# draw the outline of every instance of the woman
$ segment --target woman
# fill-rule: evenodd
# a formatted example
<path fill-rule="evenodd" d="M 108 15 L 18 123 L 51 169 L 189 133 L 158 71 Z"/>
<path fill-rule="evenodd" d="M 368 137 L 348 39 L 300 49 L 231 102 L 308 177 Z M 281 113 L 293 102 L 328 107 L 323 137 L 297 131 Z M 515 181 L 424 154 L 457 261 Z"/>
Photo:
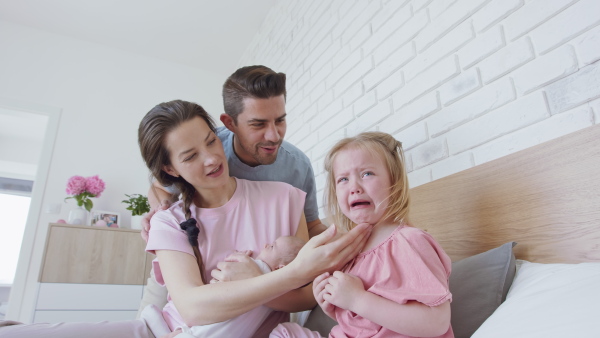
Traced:
<path fill-rule="evenodd" d="M 210 271 L 216 268 L 225 255 L 237 249 L 250 249 L 258 252 L 259 246 L 287 233 L 307 240 L 308 235 L 303 214 L 303 193 L 283 183 L 273 182 L 250 182 L 229 177 L 227 163 L 220 140 L 215 135 L 213 122 L 203 108 L 196 104 L 178 100 L 157 105 L 143 119 L 137 132 L 143 159 L 152 173 L 160 183 L 167 185 L 176 184 L 182 192 L 182 201 L 174 204 L 167 210 L 157 213 L 153 219 L 147 250 L 156 251 L 160 269 L 156 279 L 164 280 L 171 298 L 162 314 L 171 330 L 182 324 L 188 327 L 226 321 L 264 305 L 274 310 L 289 312 L 311 309 L 316 304 L 310 286 L 303 287 L 323 272 L 337 270 L 357 253 L 355 242 L 364 242 L 370 231 L 362 226 L 335 240 L 335 226 L 310 240 L 291 263 L 281 269 L 262 275 L 257 265 L 252 277 L 241 280 L 209 284 Z M 46 337 L 106 337 L 108 332 L 111 337 L 152 337 L 152 332 L 144 332 L 139 321 L 95 323 L 76 323 L 18 325 L 0 329 L 0 336 L 29 337 L 35 334 Z M 247 331 L 248 336 L 266 336 L 274 326 L 287 318 L 283 313 L 271 312 L 257 324 L 257 332 Z M 181 231 L 181 222 L 192 235 L 192 239 Z M 198 226 L 190 226 L 189 219 L 196 219 Z M 241 206 L 248 208 L 243 213 L 236 209 Z M 146 318 L 146 322 L 151 328 L 153 319 Z M 189 239 L 198 241 L 190 246 Z M 282 223 L 273 224 L 273 219 Z"/>

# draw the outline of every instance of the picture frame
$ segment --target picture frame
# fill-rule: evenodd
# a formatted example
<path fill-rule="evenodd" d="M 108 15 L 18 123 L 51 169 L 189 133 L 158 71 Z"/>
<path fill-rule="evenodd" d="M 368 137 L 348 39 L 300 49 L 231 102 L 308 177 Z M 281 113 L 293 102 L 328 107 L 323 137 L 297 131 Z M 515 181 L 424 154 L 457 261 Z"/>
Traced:
<path fill-rule="evenodd" d="M 120 220 L 121 220 L 120 213 L 112 211 L 95 210 L 91 210 L 88 221 L 88 225 L 92 226 L 109 227 L 118 228 Z"/>

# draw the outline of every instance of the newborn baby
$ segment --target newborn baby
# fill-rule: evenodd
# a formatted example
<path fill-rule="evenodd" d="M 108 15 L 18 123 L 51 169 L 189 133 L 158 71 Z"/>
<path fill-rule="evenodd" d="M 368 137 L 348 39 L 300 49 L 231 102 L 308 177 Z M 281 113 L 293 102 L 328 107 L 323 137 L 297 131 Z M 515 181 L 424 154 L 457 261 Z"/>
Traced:
<path fill-rule="evenodd" d="M 279 269 L 290 263 L 296 256 L 306 242 L 303 240 L 295 236 L 281 236 L 275 240 L 272 244 L 266 244 L 254 260 L 259 266 L 264 273 Z M 246 254 L 250 255 L 252 251 L 245 251 Z"/>
<path fill-rule="evenodd" d="M 290 263 L 296 256 L 306 242 L 298 237 L 292 236 L 281 236 L 275 240 L 272 244 L 265 244 L 263 248 L 254 260 L 264 274 L 281 268 Z M 249 322 L 253 322 L 257 320 L 255 312 L 252 316 L 247 313 L 220 323 L 218 323 L 188 327 L 189 326 L 177 327 L 173 332 L 160 337 L 165 338 L 223 337 L 237 336 L 247 328 Z M 142 317 L 147 318 L 162 318 L 161 312 L 156 308 L 147 307 L 144 311 L 148 312 Z M 260 307 L 263 311 L 263 320 L 273 311 L 264 305 Z M 251 257 L 252 251 L 250 250 L 240 252 Z M 209 283 L 214 283 L 219 282 L 213 278 Z M 162 322 L 159 320 L 152 320 L 152 322 Z M 163 326 L 169 329 L 165 322 Z M 158 314 L 151 313 L 153 311 Z"/>

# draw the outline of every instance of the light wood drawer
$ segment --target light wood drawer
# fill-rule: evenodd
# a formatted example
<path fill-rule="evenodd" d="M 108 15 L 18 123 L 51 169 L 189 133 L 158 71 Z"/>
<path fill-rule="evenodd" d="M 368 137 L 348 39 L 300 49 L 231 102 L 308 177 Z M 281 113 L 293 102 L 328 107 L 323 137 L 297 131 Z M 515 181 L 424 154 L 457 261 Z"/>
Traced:
<path fill-rule="evenodd" d="M 146 271 L 148 264 L 147 259 L 153 258 L 145 253 L 145 243 L 141 238 L 139 230 L 107 228 L 87 226 L 77 226 L 65 224 L 50 224 L 40 276 L 40 283 L 76 283 L 144 285 L 150 271 Z"/>
<path fill-rule="evenodd" d="M 41 283 L 40 286 L 36 310 L 133 310 L 137 311 L 142 297 L 143 285 L 117 285 L 95 284 L 45 283 Z"/>

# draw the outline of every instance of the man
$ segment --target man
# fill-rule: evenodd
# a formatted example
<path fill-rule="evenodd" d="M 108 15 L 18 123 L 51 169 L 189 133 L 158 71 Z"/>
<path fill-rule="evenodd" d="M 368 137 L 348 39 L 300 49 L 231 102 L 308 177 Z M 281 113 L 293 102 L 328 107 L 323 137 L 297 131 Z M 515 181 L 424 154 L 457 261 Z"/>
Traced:
<path fill-rule="evenodd" d="M 286 74 L 277 73 L 265 66 L 248 66 L 237 70 L 224 83 L 222 93 L 225 113 L 219 117 L 225 126 L 217 129 L 217 136 L 221 139 L 229 165 L 230 175 L 239 178 L 257 181 L 279 181 L 288 183 L 306 192 L 306 198 L 304 210 L 310 237 L 317 235 L 326 229 L 318 217 L 318 210 L 314 174 L 308 157 L 300 150 L 284 140 L 286 129 L 286 113 L 285 109 L 286 91 Z M 154 210 L 167 208 L 171 203 L 177 200 L 178 193 L 155 182 L 148 194 L 149 201 Z M 158 285 L 151 276 L 145 289 L 139 313 L 149 302 L 161 307 L 166 303 L 166 290 Z M 142 236 L 147 239 L 150 219 L 154 211 L 144 217 Z"/>
<path fill-rule="evenodd" d="M 285 85 L 286 77 L 284 73 L 277 73 L 265 66 L 247 66 L 239 69 L 228 78 L 223 87 L 224 114 L 219 117 L 225 127 L 217 128 L 217 135 L 221 139 L 228 161 L 231 176 L 256 181 L 279 181 L 288 183 L 306 192 L 305 215 L 310 237 L 317 235 L 326 229 L 318 217 L 318 209 L 314 174 L 308 157 L 300 150 L 284 140 L 286 129 L 286 113 L 285 109 L 286 89 Z M 177 199 L 177 195 L 156 183 L 149 193 L 149 201 L 153 208 L 169 204 Z M 147 232 L 149 218 L 147 216 L 144 223 L 144 231 Z"/>

